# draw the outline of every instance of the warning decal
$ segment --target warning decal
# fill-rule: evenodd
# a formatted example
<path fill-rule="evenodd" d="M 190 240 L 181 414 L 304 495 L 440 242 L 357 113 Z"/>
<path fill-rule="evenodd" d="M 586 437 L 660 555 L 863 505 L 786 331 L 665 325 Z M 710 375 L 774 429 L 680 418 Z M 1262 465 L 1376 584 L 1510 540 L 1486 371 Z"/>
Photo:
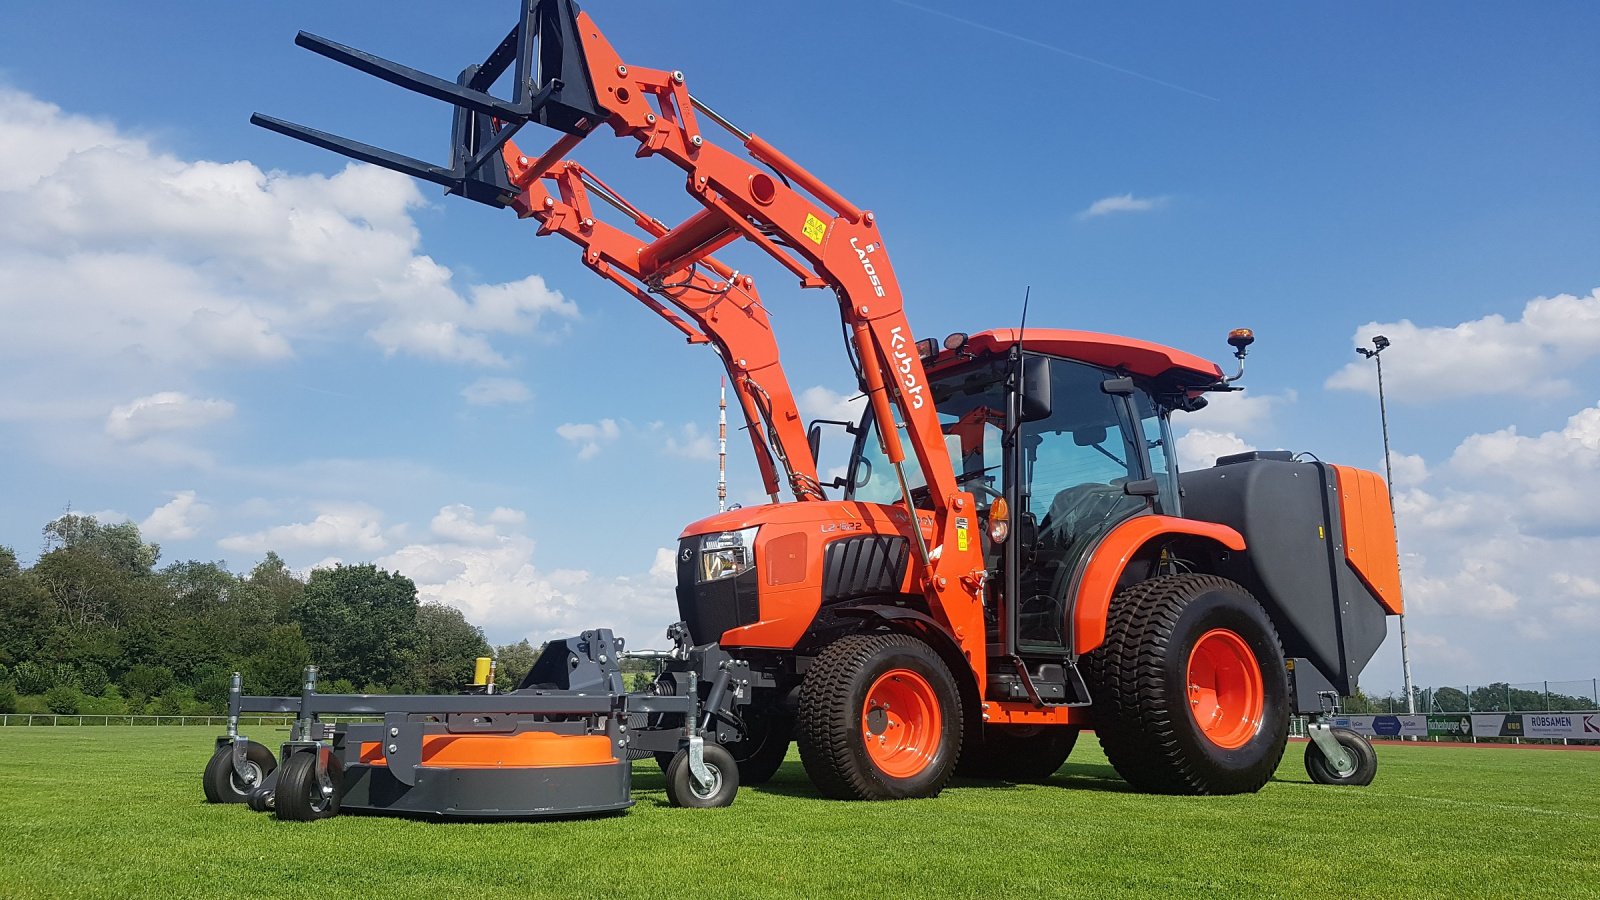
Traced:
<path fill-rule="evenodd" d="M 813 214 L 808 213 L 802 230 L 805 236 L 818 245 L 822 244 L 826 231 L 826 224 Z"/>

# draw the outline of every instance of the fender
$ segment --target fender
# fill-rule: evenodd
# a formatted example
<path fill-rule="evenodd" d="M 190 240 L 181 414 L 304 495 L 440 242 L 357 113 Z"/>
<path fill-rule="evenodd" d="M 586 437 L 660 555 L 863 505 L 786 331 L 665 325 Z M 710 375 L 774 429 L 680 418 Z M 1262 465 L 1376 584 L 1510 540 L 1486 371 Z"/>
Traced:
<path fill-rule="evenodd" d="M 1238 531 L 1225 525 L 1161 515 L 1146 515 L 1132 518 L 1113 528 L 1092 551 L 1078 583 L 1073 614 L 1074 650 L 1081 656 L 1102 645 L 1105 638 L 1109 606 L 1124 570 L 1131 559 L 1153 539 L 1172 534 L 1190 535 L 1210 539 L 1235 552 L 1246 550 L 1245 541 Z"/>
<path fill-rule="evenodd" d="M 834 614 L 841 617 L 876 618 L 906 629 L 921 638 L 943 658 L 963 690 L 966 702 L 977 703 L 976 682 L 971 662 L 963 650 L 957 637 L 945 626 L 924 612 L 899 606 L 871 604 L 833 609 Z"/>

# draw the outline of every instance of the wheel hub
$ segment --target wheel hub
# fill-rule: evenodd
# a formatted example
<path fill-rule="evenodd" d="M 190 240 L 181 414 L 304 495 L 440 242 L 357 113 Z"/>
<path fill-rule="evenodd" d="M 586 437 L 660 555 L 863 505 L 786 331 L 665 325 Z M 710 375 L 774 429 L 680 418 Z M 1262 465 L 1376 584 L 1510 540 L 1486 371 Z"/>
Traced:
<path fill-rule="evenodd" d="M 1260 730 L 1264 716 L 1265 690 L 1262 675 L 1254 654 L 1240 635 L 1230 629 L 1218 628 L 1206 632 L 1196 641 L 1189 657 L 1186 674 L 1188 704 L 1195 722 L 1208 740 L 1225 749 L 1236 749 L 1248 743 Z"/>
<path fill-rule="evenodd" d="M 879 770 L 890 777 L 909 778 L 922 772 L 935 760 L 942 738 L 942 715 L 934 688 L 924 676 L 909 669 L 893 669 L 881 675 L 869 686 L 862 709 L 861 729 L 868 756 Z"/>

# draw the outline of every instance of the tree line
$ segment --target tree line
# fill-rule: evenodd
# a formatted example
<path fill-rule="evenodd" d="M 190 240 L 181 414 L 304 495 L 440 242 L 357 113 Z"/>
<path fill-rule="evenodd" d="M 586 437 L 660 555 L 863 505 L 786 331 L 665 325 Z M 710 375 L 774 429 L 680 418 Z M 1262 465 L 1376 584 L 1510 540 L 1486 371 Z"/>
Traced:
<path fill-rule="evenodd" d="M 298 696 L 305 665 L 317 663 L 324 693 L 451 693 L 470 682 L 476 657 L 498 656 L 497 688 L 509 690 L 530 667 L 538 649 L 526 640 L 492 649 L 482 633 L 455 608 L 441 603 L 420 603 L 412 580 L 369 564 L 318 568 L 302 579 L 271 551 L 245 575 L 234 574 L 223 562 L 178 561 L 159 568 L 160 546 L 145 541 L 134 523 L 105 524 L 90 516 L 67 514 L 44 526 L 44 550 L 32 567 L 23 568 L 11 547 L 0 546 L 0 712 L 195 715 L 225 711 L 232 672 L 241 672 L 246 693 Z"/>

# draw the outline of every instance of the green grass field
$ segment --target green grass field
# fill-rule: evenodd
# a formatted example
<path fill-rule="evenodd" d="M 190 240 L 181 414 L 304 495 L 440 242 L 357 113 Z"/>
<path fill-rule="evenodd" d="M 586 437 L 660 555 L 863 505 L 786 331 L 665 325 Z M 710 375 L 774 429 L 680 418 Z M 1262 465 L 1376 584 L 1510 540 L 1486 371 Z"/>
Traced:
<path fill-rule="evenodd" d="M 1067 896 L 1600 896 L 1600 753 L 1443 749 L 1381 745 L 1379 780 L 1366 790 L 1310 785 L 1301 765 L 1301 745 L 1291 744 L 1276 780 L 1255 796 L 1179 798 L 1133 794 L 1115 776 L 1088 735 L 1048 787 L 958 781 L 935 800 L 871 803 L 828 802 L 815 797 L 795 755 L 768 787 L 743 790 L 732 808 L 706 811 L 669 808 L 654 764 L 636 767 L 634 810 L 618 818 L 544 823 L 444 824 L 350 815 L 315 823 L 285 823 L 236 805 L 204 805 L 199 776 L 211 751 L 213 730 L 197 728 L 0 728 L 0 896 L 429 896 L 456 899 L 507 896 Z M 275 746 L 276 734 L 251 735 Z"/>

